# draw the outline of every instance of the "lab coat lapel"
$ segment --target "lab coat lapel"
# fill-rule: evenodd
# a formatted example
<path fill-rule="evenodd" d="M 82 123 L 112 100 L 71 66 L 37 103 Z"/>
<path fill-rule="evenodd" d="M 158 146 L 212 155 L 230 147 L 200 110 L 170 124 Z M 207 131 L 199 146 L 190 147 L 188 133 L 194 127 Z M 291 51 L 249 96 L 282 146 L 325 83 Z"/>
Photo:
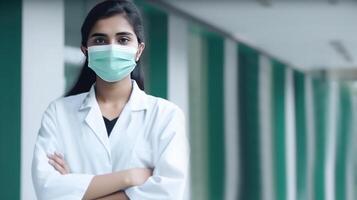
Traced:
<path fill-rule="evenodd" d="M 119 165 L 124 166 L 130 163 L 126 161 L 131 159 L 129 154 L 121 153 L 131 149 L 135 143 L 137 139 L 138 135 L 140 135 L 141 128 L 144 124 L 145 112 L 147 108 L 147 100 L 146 102 L 147 95 L 138 87 L 137 83 L 133 80 L 133 88 L 130 97 L 121 114 L 109 138 L 111 143 L 111 147 L 116 149 L 113 152 L 113 158 L 117 159 L 117 163 L 122 163 Z M 118 152 L 121 152 L 119 156 Z"/>
<path fill-rule="evenodd" d="M 132 112 L 143 111 L 147 109 L 148 107 L 147 100 L 147 96 L 145 92 L 141 90 L 137 84 L 133 79 L 132 81 L 133 85 L 133 89 L 129 100 L 128 103 L 129 108 Z"/>
<path fill-rule="evenodd" d="M 85 122 L 93 131 L 98 139 L 103 145 L 107 152 L 109 157 L 111 157 L 110 143 L 100 109 L 95 96 L 95 90 L 93 85 L 88 93 L 81 106 L 79 110 L 83 112 L 89 109 L 84 117 Z M 126 106 L 127 108 L 123 112 L 119 118 L 117 123 L 112 131 L 121 133 L 117 136 L 115 140 L 122 139 L 125 135 L 129 127 L 133 122 L 138 120 L 137 112 L 145 111 L 148 107 L 146 99 L 147 97 L 144 91 L 143 91 L 138 87 L 137 83 L 133 80 L 133 89 L 128 102 Z M 133 119 L 133 114 L 135 116 Z"/>
<path fill-rule="evenodd" d="M 114 128 L 111 133 L 118 133 L 116 134 L 111 134 L 109 138 L 111 140 L 121 140 L 127 137 L 127 131 L 130 130 L 130 125 L 131 127 L 134 122 L 138 127 L 138 122 L 140 118 L 140 116 L 143 116 L 141 112 L 141 111 L 145 111 L 147 109 L 146 94 L 138 87 L 137 83 L 133 80 L 132 79 L 133 88 L 130 97 L 121 114 L 120 115 L 119 119 L 114 127 Z M 128 142 L 125 139 L 126 143 Z"/>
<path fill-rule="evenodd" d="M 117 123 L 117 127 L 116 127 L 119 132 L 124 132 L 124 131 L 129 129 L 130 124 L 132 124 L 133 120 L 138 122 L 136 114 L 141 111 L 145 111 L 147 109 L 146 94 L 138 87 L 137 83 L 133 80 L 132 81 L 133 87 L 129 100 L 125 106 L 125 107 Z"/>
<path fill-rule="evenodd" d="M 104 122 L 100 109 L 95 96 L 95 92 L 94 85 L 93 85 L 87 95 L 82 104 L 79 111 L 83 111 L 88 110 L 87 115 L 83 118 L 86 123 L 92 130 L 107 152 L 110 159 L 111 154 L 109 140 L 107 134 L 106 128 Z"/>

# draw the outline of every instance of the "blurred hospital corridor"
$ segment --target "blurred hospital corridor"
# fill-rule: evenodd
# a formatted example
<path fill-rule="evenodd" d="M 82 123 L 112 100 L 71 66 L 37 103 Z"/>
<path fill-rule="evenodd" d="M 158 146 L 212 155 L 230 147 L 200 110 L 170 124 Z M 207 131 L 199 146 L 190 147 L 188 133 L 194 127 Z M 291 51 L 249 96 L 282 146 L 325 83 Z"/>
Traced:
<path fill-rule="evenodd" d="M 186 124 L 185 128 L 190 147 L 189 178 L 185 195 L 185 200 L 357 200 L 357 0 L 255 0 L 133 0 L 141 12 L 145 29 L 145 49 L 138 65 L 143 69 L 146 93 L 174 102 L 184 112 Z M 75 84 L 86 58 L 81 49 L 81 25 L 89 10 L 101 0 L 12 0 L 0 2 L 0 89 L 2 93 L 0 100 L 0 175 L 1 199 L 14 200 L 32 200 L 36 198 L 31 176 L 31 169 L 34 147 L 44 111 L 52 101 L 64 96 Z"/>

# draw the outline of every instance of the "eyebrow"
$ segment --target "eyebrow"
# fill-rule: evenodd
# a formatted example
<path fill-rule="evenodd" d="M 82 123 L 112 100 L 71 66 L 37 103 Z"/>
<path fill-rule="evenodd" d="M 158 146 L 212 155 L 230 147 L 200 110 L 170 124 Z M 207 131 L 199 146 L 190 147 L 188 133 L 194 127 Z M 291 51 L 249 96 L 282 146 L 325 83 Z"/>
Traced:
<path fill-rule="evenodd" d="M 119 32 L 115 34 L 117 35 L 115 36 L 133 36 L 133 34 L 129 32 Z M 99 36 L 106 37 L 107 37 L 107 34 L 101 33 L 93 33 L 90 37 L 90 38 Z"/>
<path fill-rule="evenodd" d="M 116 36 L 120 35 L 121 36 L 133 36 L 133 34 L 129 32 L 118 32 L 120 33 L 116 33 Z"/>

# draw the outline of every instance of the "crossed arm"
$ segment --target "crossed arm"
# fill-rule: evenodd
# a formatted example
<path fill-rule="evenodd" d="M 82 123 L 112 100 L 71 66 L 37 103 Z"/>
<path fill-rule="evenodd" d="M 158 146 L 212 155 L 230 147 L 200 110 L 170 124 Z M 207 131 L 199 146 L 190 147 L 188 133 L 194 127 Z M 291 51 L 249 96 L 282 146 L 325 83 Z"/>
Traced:
<path fill-rule="evenodd" d="M 96 200 L 127 200 L 129 199 L 126 195 L 122 190 L 132 186 L 142 185 L 152 174 L 151 170 L 143 168 L 134 168 L 128 170 L 120 171 L 107 174 L 94 176 L 85 193 L 82 200 L 98 199 Z M 63 155 L 57 153 L 51 154 L 53 155 L 48 155 L 49 163 L 62 175 L 70 174 L 70 170 L 64 159 Z"/>

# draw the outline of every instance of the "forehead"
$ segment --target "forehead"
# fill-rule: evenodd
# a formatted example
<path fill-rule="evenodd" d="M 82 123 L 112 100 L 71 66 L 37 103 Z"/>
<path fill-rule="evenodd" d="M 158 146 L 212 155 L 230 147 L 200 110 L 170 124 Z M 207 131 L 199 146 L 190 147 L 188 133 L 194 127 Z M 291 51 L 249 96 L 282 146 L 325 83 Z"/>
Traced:
<path fill-rule="evenodd" d="M 119 14 L 110 17 L 98 20 L 95 24 L 91 30 L 90 35 L 94 33 L 98 33 L 115 34 L 119 32 L 129 32 L 134 34 L 134 32 L 133 28 L 126 18 L 123 14 Z"/>

